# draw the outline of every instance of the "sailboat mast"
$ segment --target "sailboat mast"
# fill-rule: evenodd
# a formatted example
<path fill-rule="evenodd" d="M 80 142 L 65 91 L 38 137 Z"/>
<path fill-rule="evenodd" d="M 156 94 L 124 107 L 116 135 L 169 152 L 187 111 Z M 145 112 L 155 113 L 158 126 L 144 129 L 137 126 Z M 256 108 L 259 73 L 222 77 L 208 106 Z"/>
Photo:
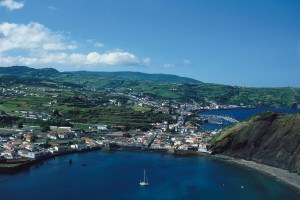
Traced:
<path fill-rule="evenodd" d="M 140 183 L 140 186 L 148 186 L 149 185 L 148 180 L 147 178 L 145 168 L 144 171 L 144 180 L 142 181 L 141 179 Z"/>

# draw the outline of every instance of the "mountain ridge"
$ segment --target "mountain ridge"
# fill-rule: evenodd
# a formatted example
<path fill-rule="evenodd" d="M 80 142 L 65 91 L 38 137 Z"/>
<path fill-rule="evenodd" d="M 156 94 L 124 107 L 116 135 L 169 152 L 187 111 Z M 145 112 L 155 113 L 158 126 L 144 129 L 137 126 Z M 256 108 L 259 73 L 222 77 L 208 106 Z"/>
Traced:
<path fill-rule="evenodd" d="M 82 74 L 89 75 L 94 75 L 102 77 L 123 78 L 125 79 L 143 81 L 164 82 L 187 83 L 200 83 L 202 82 L 195 79 L 170 74 L 152 73 L 154 74 L 140 72 L 122 71 L 113 72 L 99 71 L 67 71 L 61 72 L 53 68 L 33 68 L 25 66 L 13 66 L 9 67 L 0 67 L 0 74 L 19 76 L 28 76 L 32 75 L 34 77 L 38 76 L 39 77 L 43 77 L 47 75 L 52 76 L 50 75 L 63 74 L 73 74 L 78 75 Z"/>
<path fill-rule="evenodd" d="M 155 73 L 148 73 L 133 71 L 118 71 L 114 72 L 102 71 L 74 71 L 70 72 L 64 72 L 67 73 L 77 73 L 94 74 L 99 75 L 105 77 L 111 77 L 128 79 L 133 80 L 145 81 L 164 82 L 175 82 L 182 83 L 180 82 L 193 83 L 201 83 L 201 81 L 194 79 L 171 74 Z"/>
<path fill-rule="evenodd" d="M 16 66 L 12 67 L 0 67 L 0 81 L 7 83 L 30 84 L 47 86 L 56 85 L 60 85 L 75 88 L 86 88 L 90 90 L 95 90 L 110 91 L 110 89 L 122 91 L 130 91 L 136 94 L 141 93 L 157 98 L 170 99 L 178 100 L 180 102 L 198 102 L 201 106 L 206 106 L 213 102 L 222 105 L 232 105 L 260 107 L 291 107 L 296 108 L 300 106 L 300 88 L 262 88 L 244 87 L 207 83 L 188 78 L 182 77 L 176 75 L 156 74 L 148 74 L 140 72 L 89 72 L 85 71 L 65 72 L 60 72 L 52 68 L 46 68 L 38 69 L 21 66 Z"/>

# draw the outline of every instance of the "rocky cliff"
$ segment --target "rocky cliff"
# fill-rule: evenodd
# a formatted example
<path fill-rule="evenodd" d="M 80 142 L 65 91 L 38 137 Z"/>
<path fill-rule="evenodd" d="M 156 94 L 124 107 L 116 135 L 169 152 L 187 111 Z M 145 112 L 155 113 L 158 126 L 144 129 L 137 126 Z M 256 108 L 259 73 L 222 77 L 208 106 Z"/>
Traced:
<path fill-rule="evenodd" d="M 246 121 L 237 124 L 222 131 L 217 137 L 212 140 L 212 150 L 214 154 L 221 154 L 233 157 L 242 158 L 248 160 L 252 160 L 256 162 L 289 170 L 290 171 L 300 173 L 300 114 L 283 114 L 270 112 L 266 112 L 253 117 Z"/>

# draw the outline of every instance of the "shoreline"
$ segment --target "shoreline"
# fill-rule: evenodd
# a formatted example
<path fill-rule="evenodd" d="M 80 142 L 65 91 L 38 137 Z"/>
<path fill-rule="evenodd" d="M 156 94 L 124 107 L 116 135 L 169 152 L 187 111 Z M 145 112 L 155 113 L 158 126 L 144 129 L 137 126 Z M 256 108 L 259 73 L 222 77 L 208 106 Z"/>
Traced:
<path fill-rule="evenodd" d="M 163 153 L 168 155 L 179 156 L 204 156 L 220 160 L 226 162 L 237 164 L 257 171 L 266 175 L 268 175 L 280 181 L 284 182 L 284 183 L 297 189 L 300 191 L 300 176 L 296 173 L 291 173 L 286 170 L 274 167 L 263 164 L 257 163 L 253 161 L 249 161 L 245 160 L 222 155 L 214 155 L 206 153 L 193 151 L 172 151 L 174 152 L 151 149 L 143 150 L 145 149 L 126 149 L 122 148 L 118 149 L 107 149 L 99 147 L 100 148 L 93 148 L 80 151 L 76 150 L 69 152 L 59 153 L 48 156 L 40 159 L 32 160 L 28 161 L 17 166 L 11 167 L 0 167 L 0 174 L 15 174 L 29 168 L 33 165 L 44 161 L 53 158 L 66 155 L 78 153 L 82 153 L 101 150 L 106 151 L 113 151 L 117 150 L 122 151 L 136 151 L 152 153 Z"/>
<path fill-rule="evenodd" d="M 300 176 L 296 173 L 292 173 L 284 169 L 274 167 L 259 163 L 242 159 L 230 157 L 229 156 L 217 155 L 212 155 L 212 157 L 221 160 L 240 165 L 255 170 L 259 172 L 270 176 L 277 179 L 278 180 L 283 182 L 290 186 L 294 187 L 300 191 Z"/>
<path fill-rule="evenodd" d="M 300 191 L 300 176 L 296 173 L 292 173 L 287 170 L 270 166 L 252 161 L 250 161 L 243 159 L 235 158 L 227 156 L 221 155 L 215 155 L 206 153 L 196 152 L 187 152 L 185 153 L 182 152 L 178 153 L 171 153 L 173 154 L 168 153 L 168 154 L 178 156 L 205 156 L 222 161 L 240 165 L 264 174 L 270 176 L 278 181 L 280 181 Z"/>
<path fill-rule="evenodd" d="M 15 166 L 9 166 L 4 167 L 0 166 L 0 174 L 16 174 L 26 169 L 29 169 L 32 165 L 37 164 L 50 159 L 61 156 L 70 155 L 68 154 L 82 153 L 96 151 L 101 150 L 101 147 L 97 147 L 88 149 L 80 150 L 75 150 L 64 152 L 57 153 L 53 154 L 40 158 L 32 160 L 29 160 L 23 163 L 21 163 Z M 10 165 L 9 163 L 8 165 Z"/>

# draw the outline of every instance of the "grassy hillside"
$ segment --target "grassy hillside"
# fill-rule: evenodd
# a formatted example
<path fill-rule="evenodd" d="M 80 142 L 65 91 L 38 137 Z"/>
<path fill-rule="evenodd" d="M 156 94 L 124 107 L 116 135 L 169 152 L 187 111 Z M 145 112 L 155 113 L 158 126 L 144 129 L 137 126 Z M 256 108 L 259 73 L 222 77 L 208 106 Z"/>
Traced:
<path fill-rule="evenodd" d="M 213 152 L 219 154 L 219 153 L 230 156 L 251 160 L 268 165 L 290 170 L 291 171 L 300 173 L 300 114 L 282 114 L 270 112 L 266 112 L 253 117 L 247 121 L 242 122 L 232 127 L 230 127 L 224 130 L 216 137 L 212 141 L 212 148 Z"/>
<path fill-rule="evenodd" d="M 205 105 L 205 99 L 213 100 L 219 104 L 230 105 L 250 105 L 258 107 L 291 107 L 293 104 L 300 105 L 300 88 L 262 88 L 240 87 L 216 84 L 203 83 L 195 80 L 172 75 L 152 74 L 148 74 L 136 72 L 58 72 L 57 70 L 49 68 L 40 69 L 36 69 L 25 67 L 8 67 L 6 68 L 0 68 L 0 82 L 10 82 L 45 86 L 52 87 L 58 84 L 71 87 L 75 89 L 90 88 L 94 88 L 98 90 L 117 89 L 121 91 L 128 89 L 136 93 L 141 93 L 158 98 L 167 99 L 174 99 L 181 102 L 189 102 L 193 100 L 201 104 Z"/>

